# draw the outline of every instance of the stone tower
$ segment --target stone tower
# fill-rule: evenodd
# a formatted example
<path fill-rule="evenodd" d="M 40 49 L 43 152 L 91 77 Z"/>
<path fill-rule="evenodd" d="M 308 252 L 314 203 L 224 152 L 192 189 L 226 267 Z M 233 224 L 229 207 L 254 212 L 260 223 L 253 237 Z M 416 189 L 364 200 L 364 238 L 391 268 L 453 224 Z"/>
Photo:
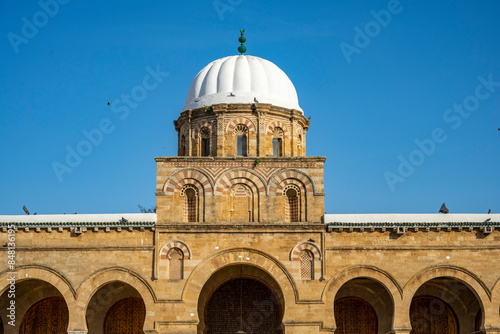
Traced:
<path fill-rule="evenodd" d="M 310 124 L 299 105 L 295 88 L 285 73 L 274 64 L 259 57 L 242 55 L 227 57 L 213 61 L 200 71 L 193 80 L 187 94 L 186 103 L 174 125 L 178 135 L 178 157 L 157 157 L 157 224 L 210 223 L 319 223 L 324 212 L 324 187 L 323 183 L 324 157 L 306 157 L 306 134 Z"/>

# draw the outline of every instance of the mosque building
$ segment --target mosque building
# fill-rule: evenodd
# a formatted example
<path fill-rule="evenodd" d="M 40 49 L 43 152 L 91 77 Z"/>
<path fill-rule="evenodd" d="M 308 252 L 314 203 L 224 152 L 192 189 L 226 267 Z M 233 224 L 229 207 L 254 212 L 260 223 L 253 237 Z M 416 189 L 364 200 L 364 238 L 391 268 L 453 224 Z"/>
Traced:
<path fill-rule="evenodd" d="M 178 136 L 178 157 L 156 157 L 156 213 L 0 216 L 0 235 L 5 264 L 15 247 L 15 264 L 10 268 L 0 267 L 0 334 L 138 334 L 258 334 L 387 334 L 464 334 L 477 333 L 500 334 L 500 214 L 324 214 L 324 157 L 306 156 L 306 137 L 310 124 L 307 111 L 301 109 L 294 85 L 280 68 L 268 60 L 245 54 L 245 37 L 241 34 L 240 54 L 219 59 L 210 63 L 197 74 L 188 90 L 185 105 L 174 123 Z"/>

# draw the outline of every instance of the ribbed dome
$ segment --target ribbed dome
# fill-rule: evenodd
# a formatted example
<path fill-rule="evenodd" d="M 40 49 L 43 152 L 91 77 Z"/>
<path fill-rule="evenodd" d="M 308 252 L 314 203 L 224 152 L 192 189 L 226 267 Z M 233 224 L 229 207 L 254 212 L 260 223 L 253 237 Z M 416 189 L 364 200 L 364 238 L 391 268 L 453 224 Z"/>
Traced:
<path fill-rule="evenodd" d="M 299 106 L 295 88 L 286 74 L 274 64 L 264 59 L 252 56 L 242 55 L 238 56 L 230 56 L 213 61 L 200 71 L 191 83 L 183 110 L 193 109 L 220 103 L 254 103 L 254 97 L 261 103 L 269 103 L 278 106 L 303 111 Z"/>

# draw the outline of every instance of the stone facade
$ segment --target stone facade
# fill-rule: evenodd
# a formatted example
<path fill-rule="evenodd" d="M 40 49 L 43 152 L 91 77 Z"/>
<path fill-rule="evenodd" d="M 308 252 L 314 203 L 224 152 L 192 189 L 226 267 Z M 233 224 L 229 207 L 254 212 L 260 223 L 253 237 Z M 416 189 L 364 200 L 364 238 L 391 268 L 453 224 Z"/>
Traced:
<path fill-rule="evenodd" d="M 300 223 L 236 224 L 203 223 L 161 224 L 147 229 L 111 227 L 108 233 L 104 227 L 90 228 L 76 236 L 69 228 L 57 229 L 18 228 L 16 236 L 17 256 L 16 317 L 19 325 L 23 316 L 33 304 L 48 297 L 63 296 L 69 311 L 68 333 L 102 333 L 106 312 L 122 298 L 142 298 L 146 311 L 144 329 L 145 333 L 203 333 L 205 321 L 205 306 L 217 287 L 233 278 L 248 277 L 265 283 L 277 294 L 282 310 L 283 333 L 319 333 L 336 331 L 334 301 L 350 296 L 363 299 L 372 305 L 378 317 L 378 333 L 409 333 L 411 329 L 410 306 L 413 299 L 419 296 L 436 296 L 452 307 L 460 323 L 459 333 L 474 333 L 477 314 L 481 312 L 480 326 L 484 333 L 500 333 L 500 265 L 499 231 L 484 234 L 482 228 L 411 230 L 401 235 L 390 228 L 356 229 L 325 228 L 324 223 Z M 182 279 L 169 279 L 169 249 L 178 249 L 183 253 Z M 313 275 L 309 280 L 301 277 L 300 250 L 310 250 L 314 258 Z M 4 271 L 0 276 L 2 284 L 1 309 L 7 308 L 8 273 Z M 2 311 L 3 333 L 18 333 L 17 329 L 7 325 L 6 313 Z"/>
<path fill-rule="evenodd" d="M 138 332 L 161 334 L 192 334 L 213 333 L 209 325 L 227 328 L 227 332 L 266 333 L 304 334 L 323 333 L 381 334 L 390 333 L 500 333 L 500 215 L 401 215 L 388 219 L 381 215 L 342 217 L 338 215 L 324 215 L 324 157 L 306 157 L 305 136 L 310 124 L 300 111 L 257 103 L 253 104 L 217 104 L 210 107 L 184 111 L 175 123 L 179 136 L 179 157 L 157 157 L 157 213 L 132 215 L 0 216 L 1 237 L 5 264 L 15 238 L 16 269 L 3 268 L 0 275 L 1 334 L 24 333 L 60 332 L 86 334 Z M 6 309 L 15 300 L 15 327 L 11 325 Z M 16 278 L 14 290 L 7 279 Z M 254 291 L 243 289 L 251 281 Z"/>
<path fill-rule="evenodd" d="M 187 159 L 183 157 L 170 157 L 166 158 L 157 158 L 157 204 L 158 224 L 182 224 L 188 221 L 184 216 L 186 199 L 185 190 L 189 187 L 195 190 L 196 198 L 195 209 L 197 222 L 214 223 L 269 223 L 290 221 L 286 214 L 287 189 L 294 188 L 297 194 L 298 221 L 319 222 L 324 212 L 323 168 L 325 159 L 320 157 L 300 157 L 280 158 L 260 157 L 257 164 L 255 158 L 245 157 L 224 158 L 214 157 L 195 157 Z M 237 193 L 241 187 L 242 194 Z"/>
<path fill-rule="evenodd" d="M 215 157 L 232 157 L 237 156 L 236 144 L 237 128 L 240 124 L 248 137 L 247 144 L 247 156 L 254 157 L 273 157 L 273 139 L 279 139 L 281 143 L 280 157 L 301 157 L 306 155 L 306 132 L 309 128 L 310 120 L 305 118 L 302 112 L 292 109 L 288 109 L 264 103 L 256 103 L 252 104 L 215 104 L 209 107 L 183 111 L 178 120 L 173 123 L 178 133 L 178 156 L 202 156 L 202 138 L 208 138 L 210 142 L 209 155 Z"/>

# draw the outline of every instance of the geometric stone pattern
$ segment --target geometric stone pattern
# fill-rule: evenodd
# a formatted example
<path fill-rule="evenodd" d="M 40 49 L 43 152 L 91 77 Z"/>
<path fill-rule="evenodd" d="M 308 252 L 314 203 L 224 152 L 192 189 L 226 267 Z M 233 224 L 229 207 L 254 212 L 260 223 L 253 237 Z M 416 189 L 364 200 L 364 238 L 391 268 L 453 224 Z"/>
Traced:
<path fill-rule="evenodd" d="M 309 120 L 299 111 L 279 107 L 268 104 L 222 104 L 212 105 L 210 109 L 202 108 L 183 111 L 178 119 L 174 123 L 179 135 L 179 155 L 186 156 L 202 156 L 200 134 L 201 128 L 208 128 L 209 138 L 211 146 L 209 155 L 218 157 L 237 156 L 235 135 L 239 127 L 245 127 L 247 138 L 247 151 L 248 156 L 260 157 L 273 156 L 273 133 L 275 129 L 284 132 L 278 137 L 282 136 L 281 151 L 281 156 L 292 157 L 305 156 L 306 149 L 305 144 L 305 135 L 309 127 Z M 190 130 L 192 136 L 187 136 Z"/>
<path fill-rule="evenodd" d="M 166 195 L 173 195 L 175 191 L 180 191 L 184 185 L 193 183 L 189 181 L 194 181 L 196 185 L 200 186 L 200 190 L 203 189 L 207 195 L 212 193 L 213 186 L 207 177 L 201 171 L 192 169 L 186 170 L 181 170 L 172 175 L 167 181 L 164 186 L 164 191 Z"/>
<path fill-rule="evenodd" d="M 298 170 L 290 169 L 282 169 L 273 175 L 265 177 L 262 173 L 258 173 L 258 169 L 253 170 L 240 168 L 239 170 L 230 169 L 228 172 L 226 168 L 219 168 L 219 172 L 227 171 L 222 175 L 218 172 L 217 179 L 207 176 L 206 169 L 191 168 L 180 170 L 171 175 L 162 187 L 165 195 L 173 195 L 175 191 L 180 191 L 184 185 L 194 183 L 202 188 L 208 196 L 212 193 L 213 185 L 215 185 L 215 191 L 214 195 L 220 195 L 225 190 L 227 190 L 233 179 L 245 179 L 245 183 L 252 183 L 256 186 L 260 193 L 268 193 L 266 189 L 269 189 L 269 195 L 281 195 L 282 190 L 289 184 L 296 184 L 310 195 L 315 195 L 315 185 L 311 178 L 306 174 Z M 267 168 L 267 173 L 275 171 Z"/>
<path fill-rule="evenodd" d="M 205 127 L 206 128 L 208 128 L 210 133 L 213 135 L 217 134 L 216 133 L 216 128 L 212 126 L 212 123 L 208 121 L 201 121 L 196 124 L 193 130 L 194 130 L 194 139 L 195 139 L 199 138 L 200 134 L 200 130 Z"/>
<path fill-rule="evenodd" d="M 275 158 L 271 157 L 262 157 L 257 160 L 249 157 L 240 157 L 237 162 L 232 158 L 208 157 L 163 157 L 157 159 L 157 223 L 173 223 L 190 222 L 186 214 L 188 209 L 183 197 L 183 189 L 188 186 L 194 188 L 198 194 L 196 208 L 196 221 L 205 222 L 256 222 L 289 221 L 290 217 L 286 215 L 286 209 L 290 213 L 286 201 L 287 197 L 282 195 L 285 189 L 294 188 L 297 194 L 296 198 L 297 202 L 294 208 L 294 221 L 319 221 L 324 212 L 323 177 L 324 158 L 320 157 Z M 247 216 L 245 220 L 243 212 L 238 213 L 232 205 L 233 201 L 231 190 L 238 184 L 247 187 L 249 199 Z"/>
<path fill-rule="evenodd" d="M 301 274 L 301 279 L 304 280 L 310 280 L 314 279 L 314 256 L 313 256 L 311 251 L 307 250 L 302 250 L 300 254 Z"/>
<path fill-rule="evenodd" d="M 231 170 L 223 175 L 216 181 L 215 186 L 215 195 L 222 195 L 224 191 L 228 191 L 233 184 L 238 183 L 244 184 L 255 189 L 258 193 L 265 194 L 265 186 L 263 180 L 259 177 L 253 172 L 249 170 Z"/>
<path fill-rule="evenodd" d="M 253 123 L 248 118 L 244 117 L 238 117 L 240 118 L 235 118 L 231 120 L 231 122 L 227 125 L 227 129 L 226 132 L 228 135 L 232 135 L 236 127 L 241 124 L 247 127 L 248 131 L 248 134 L 255 134 L 255 127 Z"/>
<path fill-rule="evenodd" d="M 180 250 L 183 254 L 184 259 L 190 260 L 189 259 L 191 258 L 191 254 L 189 249 L 185 243 L 178 241 L 169 241 L 163 245 L 160 251 L 160 258 L 163 259 L 167 259 L 167 255 L 170 249 L 176 248 Z"/>
<path fill-rule="evenodd" d="M 267 135 L 268 135 L 272 136 L 275 128 L 280 128 L 283 130 L 284 138 L 289 139 L 290 137 L 289 131 L 287 127 L 283 122 L 279 121 L 275 121 L 270 124 L 269 125 L 267 129 Z"/>
<path fill-rule="evenodd" d="M 310 196 L 314 195 L 314 184 L 310 177 L 304 173 L 300 171 L 296 170 L 286 170 L 282 171 L 270 178 L 268 185 L 268 191 L 269 195 L 274 196 L 279 194 L 281 195 L 285 187 L 290 184 L 294 184 L 297 185 Z"/>
<path fill-rule="evenodd" d="M 303 250 L 309 250 L 313 256 L 313 260 L 316 261 L 322 261 L 321 252 L 319 249 L 315 244 L 309 242 L 305 242 L 295 246 L 290 253 L 290 261 L 300 261 L 300 255 Z"/>

